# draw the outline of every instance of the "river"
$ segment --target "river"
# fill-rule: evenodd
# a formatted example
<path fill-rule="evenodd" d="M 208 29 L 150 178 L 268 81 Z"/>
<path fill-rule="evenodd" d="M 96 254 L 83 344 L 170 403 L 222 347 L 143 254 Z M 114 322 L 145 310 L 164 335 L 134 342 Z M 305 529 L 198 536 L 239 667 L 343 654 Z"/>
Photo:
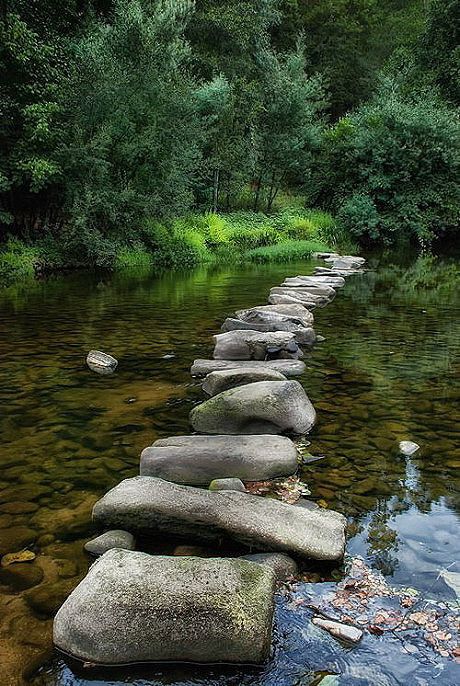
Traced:
<path fill-rule="evenodd" d="M 285 595 L 278 598 L 273 660 L 263 669 L 179 667 L 117 670 L 113 673 L 76 673 L 50 650 L 51 614 L 86 571 L 89 561 L 81 546 L 93 533 L 89 512 L 96 499 L 119 481 L 137 473 L 140 451 L 158 438 L 189 432 L 188 412 L 203 397 L 198 383 L 188 375 L 193 358 L 212 356 L 212 335 L 233 310 L 265 303 L 269 288 L 291 275 L 311 273 L 315 262 L 282 265 L 206 266 L 189 272 L 94 274 L 76 274 L 17 284 L 0 292 L 0 439 L 0 553 L 28 546 L 38 554 L 36 560 L 0 577 L 0 660 L 3 685 L 20 683 L 20 674 L 41 686 L 83 686 L 106 684 L 235 686 L 241 684 L 276 686 L 431 684 L 454 686 L 454 661 L 435 654 L 424 661 L 403 650 L 396 639 L 367 635 L 360 645 L 350 650 L 309 630 L 305 617 Z M 305 467 L 302 474 L 314 500 L 346 514 L 350 522 L 347 552 L 384 574 L 389 583 L 413 587 L 428 596 L 455 602 L 455 593 L 439 573 L 445 568 L 458 575 L 460 544 L 458 532 L 460 440 L 458 401 L 459 303 L 458 262 L 430 256 L 370 255 L 368 272 L 350 278 L 329 307 L 315 310 L 315 329 L 327 339 L 306 356 L 307 369 L 301 380 L 318 413 L 318 423 L 309 437 L 311 454 L 325 457 Z M 101 378 L 87 369 L 84 358 L 91 347 L 105 350 L 120 360 L 116 374 Z M 411 439 L 422 447 L 410 459 L 399 454 L 398 442 Z M 157 541 L 157 550 L 169 554 L 174 547 L 171 541 Z M 320 579 L 323 570 L 312 568 L 312 579 Z M 45 666 L 32 678 L 35 667 L 46 660 Z"/>

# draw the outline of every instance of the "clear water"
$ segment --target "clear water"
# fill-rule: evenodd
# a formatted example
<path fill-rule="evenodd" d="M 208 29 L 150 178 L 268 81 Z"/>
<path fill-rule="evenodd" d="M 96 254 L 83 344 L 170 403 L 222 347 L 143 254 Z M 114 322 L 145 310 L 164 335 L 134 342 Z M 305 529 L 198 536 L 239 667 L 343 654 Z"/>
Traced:
<path fill-rule="evenodd" d="M 202 397 L 199 386 L 188 374 L 193 358 L 212 356 L 212 334 L 217 332 L 223 319 L 237 308 L 265 303 L 268 289 L 289 275 L 311 272 L 314 262 L 284 265 L 201 268 L 188 273 L 93 275 L 71 275 L 15 286 L 0 293 L 0 440 L 0 552 L 29 545 L 38 555 L 26 577 L 0 585 L 0 661 L 3 685 L 22 683 L 20 678 L 43 686 L 135 683 L 155 686 L 170 684 L 285 686 L 318 684 L 325 675 L 333 675 L 322 684 L 436 684 L 450 686 L 460 681 L 453 662 L 435 655 L 423 663 L 402 651 L 397 639 L 368 635 L 357 648 L 347 649 L 311 626 L 305 613 L 292 608 L 287 598 L 279 597 L 273 659 L 263 670 L 189 666 L 76 673 L 50 650 L 51 612 L 85 573 L 89 562 L 81 547 L 93 533 L 89 514 L 96 499 L 121 479 L 137 473 L 140 450 L 159 437 L 189 432 L 188 412 Z M 326 457 L 304 468 L 303 475 L 313 496 L 350 517 L 349 554 L 360 554 L 394 583 L 412 586 L 432 596 L 455 600 L 454 592 L 439 577 L 439 571 L 459 559 L 458 513 L 460 464 L 458 391 L 459 349 L 459 271 L 455 261 L 424 256 L 417 259 L 393 256 L 370 257 L 370 272 L 350 278 L 329 307 L 315 311 L 316 330 L 327 338 L 306 358 L 307 370 L 301 380 L 318 412 L 318 423 L 310 437 L 312 454 Z M 85 367 L 86 352 L 95 347 L 116 355 L 120 365 L 115 375 L 100 378 Z M 398 454 L 398 442 L 405 439 L 416 441 L 422 449 L 409 459 Z M 173 543 L 158 543 L 162 551 L 171 552 Z M 37 676 L 32 677 L 36 666 L 48 660 Z"/>

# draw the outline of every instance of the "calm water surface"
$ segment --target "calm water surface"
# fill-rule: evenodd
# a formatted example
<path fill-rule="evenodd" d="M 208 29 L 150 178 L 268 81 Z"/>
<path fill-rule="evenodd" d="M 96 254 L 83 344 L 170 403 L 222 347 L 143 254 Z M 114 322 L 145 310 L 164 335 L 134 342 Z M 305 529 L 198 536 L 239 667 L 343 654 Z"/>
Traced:
<path fill-rule="evenodd" d="M 323 686 L 350 685 L 436 684 L 450 686 L 460 681 L 453 662 L 435 655 L 421 662 L 404 652 L 396 639 L 367 636 L 357 649 L 346 649 L 317 630 L 286 599 L 279 597 L 273 661 L 263 670 L 189 667 L 76 674 L 50 651 L 51 615 L 87 570 L 88 562 L 81 545 L 93 534 L 89 511 L 97 498 L 123 478 L 137 474 L 140 450 L 160 437 L 189 432 L 188 412 L 203 396 L 188 372 L 194 358 L 212 356 L 212 334 L 217 332 L 223 319 L 236 309 L 265 303 L 268 289 L 286 276 L 312 272 L 314 262 L 288 265 L 204 268 L 189 273 L 93 275 L 75 275 L 15 286 L 0 293 L 0 554 L 28 547 L 37 553 L 36 561 L 0 571 L 0 671 L 4 685 L 21 683 L 20 675 L 42 686 L 88 686 L 92 684 L 196 684 L 209 686 L 264 685 L 290 686 L 318 684 L 325 675 L 332 674 Z M 370 259 L 370 272 L 350 278 L 329 307 L 315 311 L 315 328 L 327 339 L 306 358 L 307 369 L 301 380 L 318 412 L 318 423 L 310 437 L 312 454 L 326 456 L 302 470 L 314 499 L 345 513 L 350 519 L 349 554 L 361 555 L 395 584 L 415 587 L 427 595 L 455 601 L 455 593 L 438 574 L 443 567 L 460 573 L 458 528 L 460 445 L 457 377 L 459 372 L 458 263 L 428 256 L 410 260 L 389 256 Z M 99 377 L 85 368 L 85 355 L 90 348 L 106 349 L 120 360 L 116 375 Z M 415 440 L 422 448 L 411 459 L 398 455 L 398 442 L 403 439 Z M 174 542 L 158 542 L 160 551 L 172 553 Z M 30 675 L 48 657 L 47 663 L 36 678 Z"/>

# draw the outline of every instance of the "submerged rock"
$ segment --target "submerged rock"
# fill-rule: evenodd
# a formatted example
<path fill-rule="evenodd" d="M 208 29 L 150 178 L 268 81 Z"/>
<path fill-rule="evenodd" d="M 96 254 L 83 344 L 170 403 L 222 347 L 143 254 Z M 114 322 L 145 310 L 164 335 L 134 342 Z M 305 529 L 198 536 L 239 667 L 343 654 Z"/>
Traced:
<path fill-rule="evenodd" d="M 61 650 L 81 660 L 106 665 L 158 661 L 182 661 L 204 663 L 263 663 L 269 658 L 274 607 L 274 572 L 265 567 L 238 559 L 153 556 L 139 552 L 112 550 L 100 558 L 90 569 L 87 576 L 66 601 L 54 620 L 54 643 Z"/>
<path fill-rule="evenodd" d="M 88 354 L 86 360 L 88 367 L 93 371 L 101 375 L 107 375 L 114 372 L 118 365 L 118 361 L 110 355 L 98 350 L 91 350 Z"/>
<path fill-rule="evenodd" d="M 210 436 L 191 435 L 160 439 L 141 453 L 140 472 L 142 476 L 154 476 L 173 482 L 194 485 L 207 485 L 214 479 L 234 477 L 246 481 L 268 480 L 293 474 L 297 469 L 297 451 L 292 441 L 285 437 L 269 435 L 239 436 L 220 435 Z"/>
<path fill-rule="evenodd" d="M 267 313 L 286 316 L 290 318 L 293 323 L 302 325 L 306 327 L 312 326 L 314 321 L 314 315 L 300 303 L 295 303 L 291 304 L 269 305 L 262 305 L 251 308 L 236 311 L 236 318 L 247 321 L 251 321 L 255 315 L 263 315 Z"/>
<path fill-rule="evenodd" d="M 209 490 L 212 491 L 231 490 L 229 491 L 247 492 L 243 482 L 237 478 L 219 478 L 211 481 L 209 485 Z"/>
<path fill-rule="evenodd" d="M 194 429 L 202 433 L 217 434 L 221 433 L 234 434 L 274 434 L 286 431 L 297 434 L 303 434 L 309 431 L 315 423 L 316 415 L 314 408 L 300 383 L 295 381 L 262 381 L 227 390 L 211 398 L 193 409 L 190 414 L 190 421 Z"/>
<path fill-rule="evenodd" d="M 44 575 L 43 570 L 35 563 L 27 563 L 25 564 L 13 564 L 7 567 L 0 567 L 0 583 L 9 586 L 14 591 L 20 591 L 31 588 L 41 583 Z"/>
<path fill-rule="evenodd" d="M 249 368 L 242 368 L 236 367 L 235 369 L 215 371 L 207 375 L 202 384 L 202 390 L 210 396 L 213 396 L 228 389 L 243 385 L 260 381 L 267 381 L 286 380 L 285 376 L 279 372 L 268 368 L 262 369 L 257 367 Z"/>
<path fill-rule="evenodd" d="M 363 635 L 363 631 L 356 627 L 344 624 L 331 620 L 324 619 L 320 617 L 313 617 L 312 623 L 327 631 L 332 635 L 337 638 L 350 643 L 358 643 L 361 639 Z"/>
<path fill-rule="evenodd" d="M 85 543 L 84 547 L 86 551 L 95 556 L 99 556 L 102 555 L 110 549 L 117 548 L 129 550 L 134 550 L 135 546 L 135 540 L 133 535 L 126 531 L 117 529 L 119 530 L 110 530 L 95 538 Z"/>
<path fill-rule="evenodd" d="M 191 376 L 205 376 L 214 371 L 238 368 L 247 368 L 252 369 L 255 367 L 262 369 L 273 369 L 280 372 L 286 377 L 297 376 L 301 375 L 305 370 L 305 363 L 300 360 L 265 360 L 263 361 L 219 360 L 196 359 L 191 368 Z"/>
<path fill-rule="evenodd" d="M 235 540 L 257 550 L 286 552 L 304 558 L 335 561 L 342 559 L 344 552 L 346 519 L 340 514 L 328 509 L 308 510 L 283 503 L 277 500 L 235 491 L 220 491 L 216 492 L 188 486 L 183 486 L 152 477 L 135 477 L 123 481 L 100 499 L 93 508 L 93 519 L 100 526 L 127 529 L 149 535 L 160 533 L 196 538 L 203 541 Z"/>
<path fill-rule="evenodd" d="M 214 359 L 231 360 L 255 360 L 262 361 L 269 357 L 273 359 L 297 359 L 304 356 L 295 340 L 294 334 L 280 331 L 270 332 L 261 332 L 250 330 L 234 330 L 214 336 L 215 346 L 213 354 Z"/>
<path fill-rule="evenodd" d="M 240 558 L 270 567 L 274 571 L 278 581 L 284 581 L 298 573 L 298 564 L 290 557 L 283 553 L 256 553 L 242 556 Z"/>

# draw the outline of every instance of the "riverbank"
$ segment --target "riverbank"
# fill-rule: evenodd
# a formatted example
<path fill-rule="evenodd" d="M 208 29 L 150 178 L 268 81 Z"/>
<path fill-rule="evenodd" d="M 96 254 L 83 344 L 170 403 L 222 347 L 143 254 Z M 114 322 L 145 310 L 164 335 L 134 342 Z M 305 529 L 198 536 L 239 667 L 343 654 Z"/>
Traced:
<path fill-rule="evenodd" d="M 328 250 L 337 240 L 334 220 L 330 214 L 317 210 L 288 207 L 271 216 L 258 212 L 241 211 L 224 215 L 213 213 L 192 214 L 165 222 L 149 220 L 140 229 L 128 231 L 124 241 L 107 238 L 88 244 L 84 236 L 62 233 L 58 237 L 50 233 L 40 240 L 28 242 L 10 237 L 0 250 L 0 285 L 19 279 L 45 273 L 84 268 L 103 268 L 110 271 L 131 268 L 155 267 L 162 268 L 189 268 L 204 263 L 227 264 L 246 262 L 264 263 L 269 262 L 285 262 L 310 258 L 313 252 Z"/>

